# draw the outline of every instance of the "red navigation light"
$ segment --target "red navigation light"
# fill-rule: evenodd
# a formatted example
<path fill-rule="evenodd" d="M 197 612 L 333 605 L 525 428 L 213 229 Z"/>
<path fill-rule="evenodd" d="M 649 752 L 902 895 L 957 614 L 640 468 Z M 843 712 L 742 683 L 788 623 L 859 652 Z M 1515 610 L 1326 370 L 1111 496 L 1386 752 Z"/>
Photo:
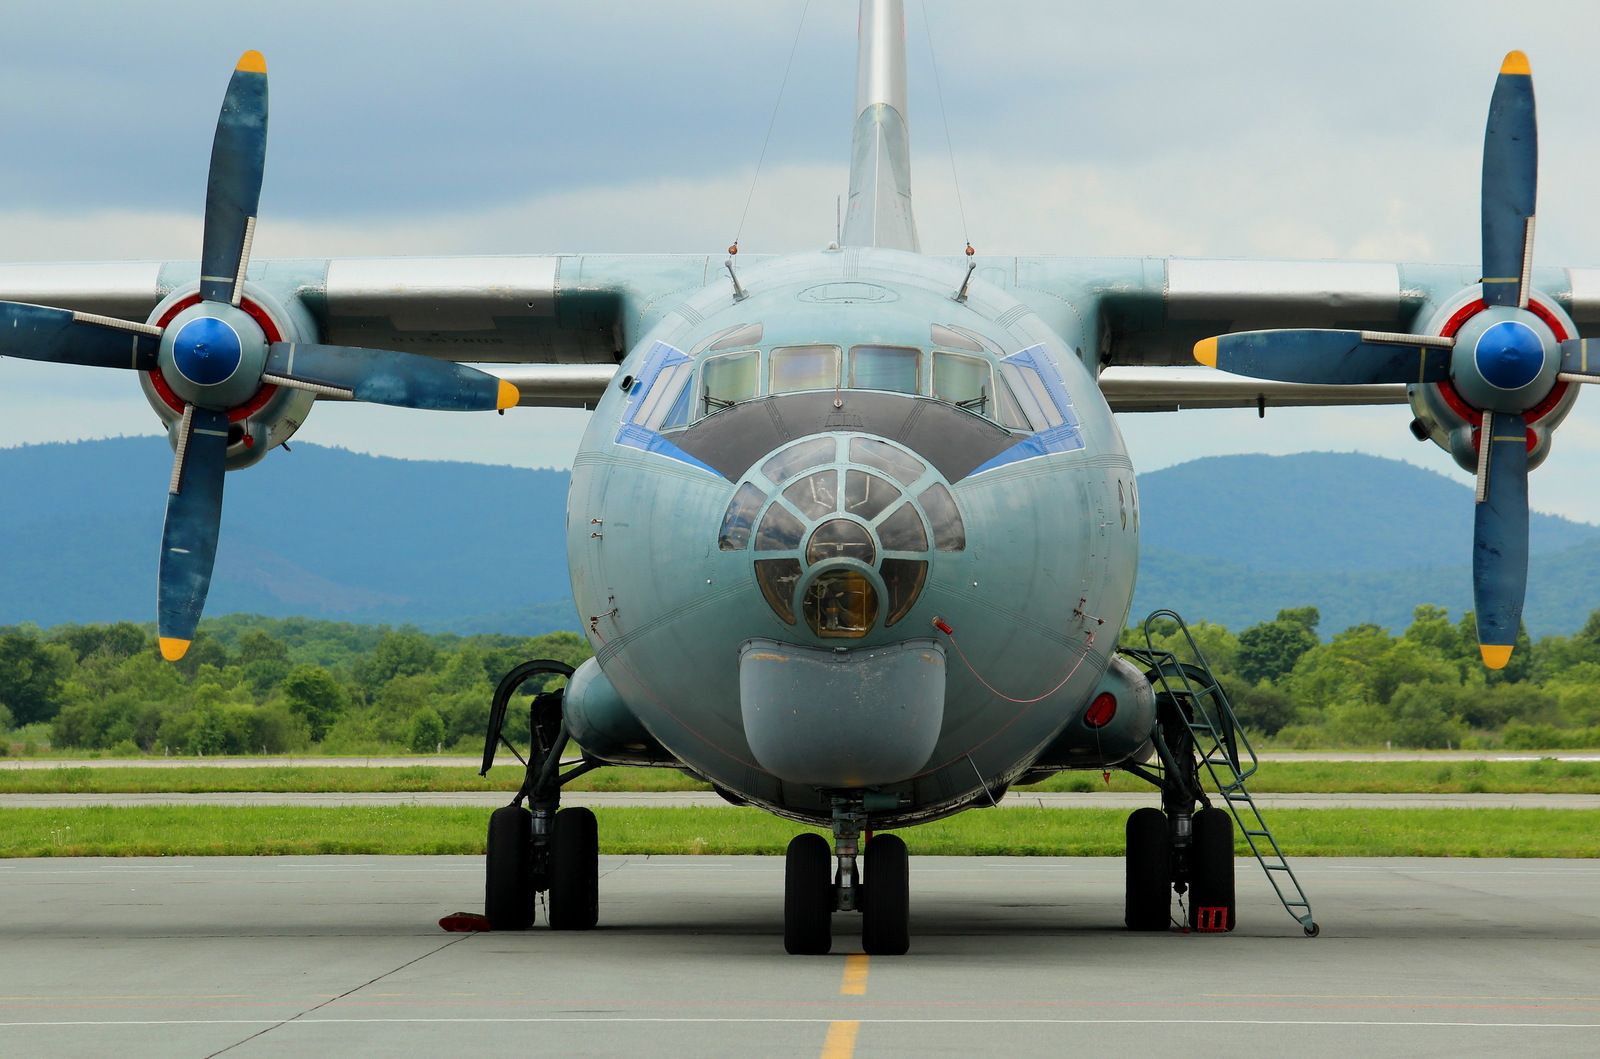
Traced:
<path fill-rule="evenodd" d="M 1116 697 L 1111 692 L 1102 692 L 1093 700 L 1085 714 L 1084 721 L 1087 726 L 1098 729 L 1105 726 L 1114 718 L 1117 707 Z"/>

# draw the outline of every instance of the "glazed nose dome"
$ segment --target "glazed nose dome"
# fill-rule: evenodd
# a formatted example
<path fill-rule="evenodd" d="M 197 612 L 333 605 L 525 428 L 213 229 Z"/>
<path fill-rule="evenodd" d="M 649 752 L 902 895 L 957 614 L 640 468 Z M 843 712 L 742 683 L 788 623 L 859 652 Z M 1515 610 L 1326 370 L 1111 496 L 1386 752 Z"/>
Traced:
<path fill-rule="evenodd" d="M 787 625 L 803 623 L 820 640 L 861 638 L 877 627 L 893 627 L 909 614 L 927 581 L 933 552 L 965 549 L 965 527 L 948 487 L 938 472 L 908 449 L 874 436 L 829 435 L 808 437 L 773 452 L 748 473 L 726 509 L 718 537 L 721 551 L 754 550 L 753 574 L 766 602 Z"/>

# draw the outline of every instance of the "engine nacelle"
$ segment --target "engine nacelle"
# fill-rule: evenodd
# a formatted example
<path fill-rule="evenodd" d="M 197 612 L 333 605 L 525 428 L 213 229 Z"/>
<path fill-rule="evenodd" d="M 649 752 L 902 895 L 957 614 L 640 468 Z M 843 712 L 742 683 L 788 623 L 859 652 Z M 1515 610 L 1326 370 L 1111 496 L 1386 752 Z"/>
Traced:
<path fill-rule="evenodd" d="M 1035 782 L 1057 771 L 1073 768 L 1098 768 L 1126 761 L 1144 762 L 1153 750 L 1152 734 L 1156 724 L 1156 699 L 1154 689 L 1139 669 L 1119 655 L 1114 654 L 1084 708 L 1072 718 L 1061 732 L 1045 749 L 1019 783 Z"/>
<path fill-rule="evenodd" d="M 1478 464 L 1478 435 L 1483 412 L 1469 403 L 1451 382 L 1409 385 L 1408 399 L 1415 416 L 1411 429 L 1419 440 L 1430 440 L 1447 451 L 1462 469 L 1475 474 Z M 1554 428 L 1562 422 L 1577 401 L 1577 386 L 1558 381 L 1548 396 L 1525 415 L 1530 444 L 1527 463 L 1530 470 L 1539 466 L 1548 454 Z M 1453 338 L 1464 323 L 1484 307 L 1478 287 L 1467 289 L 1437 310 L 1422 333 Z M 1530 294 L 1528 309 L 1549 327 L 1557 342 L 1577 336 L 1577 327 L 1558 304 L 1535 291 Z"/>
<path fill-rule="evenodd" d="M 593 657 L 584 661 L 569 678 L 561 707 L 570 737 L 591 755 L 611 763 L 650 766 L 674 763 L 678 760 L 653 737 L 623 700 Z"/>
<path fill-rule="evenodd" d="M 229 441 L 226 458 L 227 469 L 234 470 L 254 464 L 275 447 L 287 441 L 303 423 L 316 398 L 313 392 L 265 383 L 252 398 L 229 413 Z M 316 341 L 318 334 L 314 318 L 298 299 L 285 304 L 270 293 L 246 282 L 240 306 L 262 327 L 268 341 Z M 184 404 L 158 372 L 141 372 L 139 378 L 146 397 L 168 430 L 169 441 L 176 449 L 178 425 L 182 418 Z M 156 306 L 147 322 L 163 327 L 183 310 L 200 301 L 198 286 L 176 290 Z"/>

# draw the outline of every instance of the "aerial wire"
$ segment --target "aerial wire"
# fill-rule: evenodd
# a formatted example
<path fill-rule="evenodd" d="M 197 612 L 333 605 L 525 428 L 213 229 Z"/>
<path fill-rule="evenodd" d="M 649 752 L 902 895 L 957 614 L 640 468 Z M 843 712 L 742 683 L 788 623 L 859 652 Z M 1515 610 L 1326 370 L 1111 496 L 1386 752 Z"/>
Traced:
<path fill-rule="evenodd" d="M 786 87 L 811 0 L 806 0 L 799 21 L 780 85 L 756 167 L 741 217 L 736 232 L 736 237 L 730 249 L 730 253 L 736 253 L 742 230 L 747 218 L 758 179 L 760 175 Z"/>
<path fill-rule="evenodd" d="M 963 239 L 966 244 L 968 257 L 973 253 L 959 182 L 951 135 L 931 32 L 931 21 L 926 3 L 922 3 L 921 9 L 933 76 L 945 135 L 956 200 L 962 228 Z"/>

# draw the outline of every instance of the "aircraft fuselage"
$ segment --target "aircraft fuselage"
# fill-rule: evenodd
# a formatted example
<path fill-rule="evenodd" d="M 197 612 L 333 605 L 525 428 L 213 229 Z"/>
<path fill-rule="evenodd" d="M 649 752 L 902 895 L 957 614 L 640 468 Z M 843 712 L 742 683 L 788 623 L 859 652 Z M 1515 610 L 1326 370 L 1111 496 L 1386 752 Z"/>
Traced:
<path fill-rule="evenodd" d="M 888 825 L 945 815 L 1008 785 L 1070 724 L 1079 724 L 1128 615 L 1137 555 L 1138 514 L 1132 467 L 1107 405 L 1076 353 L 1086 336 L 1053 334 L 1031 310 L 1003 291 L 974 279 L 958 301 L 965 270 L 907 252 L 849 247 L 778 258 L 740 271 L 741 299 L 726 275 L 684 298 L 631 352 L 594 414 L 573 466 L 567 538 L 575 599 L 606 681 L 657 742 L 688 767 L 733 795 L 798 820 L 827 820 L 827 791 L 855 787 L 897 796 L 899 808 L 879 818 Z"/>

